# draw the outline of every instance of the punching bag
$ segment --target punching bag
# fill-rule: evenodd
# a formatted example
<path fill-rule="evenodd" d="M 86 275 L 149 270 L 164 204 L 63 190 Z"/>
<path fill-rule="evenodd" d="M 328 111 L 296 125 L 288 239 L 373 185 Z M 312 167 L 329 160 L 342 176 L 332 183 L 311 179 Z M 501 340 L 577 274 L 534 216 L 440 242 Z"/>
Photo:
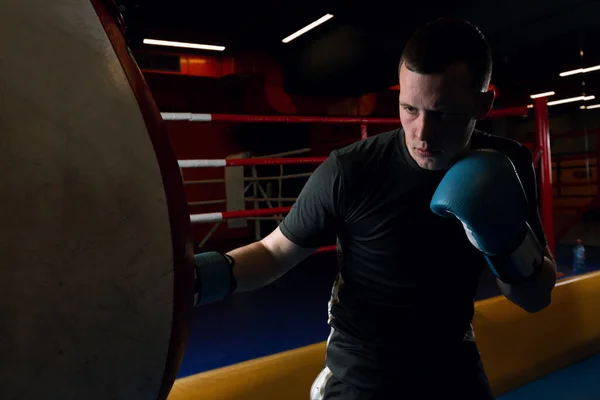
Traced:
<path fill-rule="evenodd" d="M 0 245 L 0 400 L 107 400 L 112 399 L 153 400 L 166 398 L 179 368 L 187 335 L 187 323 L 193 299 L 193 254 L 189 216 L 181 176 L 161 118 L 142 75 L 128 51 L 113 4 L 99 0 L 7 0 L 2 3 L 0 49 Z"/>

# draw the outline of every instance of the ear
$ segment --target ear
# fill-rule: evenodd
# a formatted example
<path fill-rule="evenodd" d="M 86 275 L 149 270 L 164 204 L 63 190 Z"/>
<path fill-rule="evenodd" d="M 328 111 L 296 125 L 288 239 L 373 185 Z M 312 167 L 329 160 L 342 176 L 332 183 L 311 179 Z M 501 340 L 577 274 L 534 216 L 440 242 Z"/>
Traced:
<path fill-rule="evenodd" d="M 495 96 L 495 90 L 489 90 L 478 95 L 478 103 L 476 113 L 476 119 L 480 120 L 485 118 L 488 114 L 492 108 L 494 102 Z"/>

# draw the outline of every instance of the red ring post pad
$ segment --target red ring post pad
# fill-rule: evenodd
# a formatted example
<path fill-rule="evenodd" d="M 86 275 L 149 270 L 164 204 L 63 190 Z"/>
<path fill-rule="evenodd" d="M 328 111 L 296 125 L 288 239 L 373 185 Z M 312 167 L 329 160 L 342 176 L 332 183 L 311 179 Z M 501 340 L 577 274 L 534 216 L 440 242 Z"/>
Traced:
<path fill-rule="evenodd" d="M 9 100 L 0 107 L 1 140 L 0 151 L 0 178 L 3 183 L 0 199 L 1 239 L 0 300 L 3 322 L 0 326 L 0 399 L 91 400 L 122 399 L 154 400 L 167 398 L 184 351 L 188 317 L 192 309 L 194 283 L 191 226 L 180 173 L 159 113 L 140 72 L 130 56 L 116 19 L 100 1 L 46 0 L 6 0 L 0 19 L 7 39 L 0 41 L 3 58 L 0 69 L 3 79 L 0 96 Z"/>

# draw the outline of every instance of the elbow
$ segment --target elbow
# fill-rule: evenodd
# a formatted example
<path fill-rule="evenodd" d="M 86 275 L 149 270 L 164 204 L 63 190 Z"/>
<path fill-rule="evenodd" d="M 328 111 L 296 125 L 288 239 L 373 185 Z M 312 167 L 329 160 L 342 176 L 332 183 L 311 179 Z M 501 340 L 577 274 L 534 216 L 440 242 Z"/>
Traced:
<path fill-rule="evenodd" d="M 550 306 L 552 301 L 552 288 L 540 288 L 522 287 L 502 284 L 501 287 L 503 290 L 505 297 L 513 303 L 527 312 L 533 314 L 540 312 Z"/>
<path fill-rule="evenodd" d="M 532 296 L 525 298 L 520 299 L 516 301 L 511 299 L 514 303 L 524 310 L 530 314 L 534 314 L 539 312 L 547 308 L 551 305 L 551 296 L 549 292 L 547 295 L 539 296 Z"/>
<path fill-rule="evenodd" d="M 501 283 L 500 285 L 504 294 L 508 299 L 527 312 L 531 314 L 537 313 L 549 307 L 552 301 L 552 293 L 556 283 L 556 270 L 553 263 L 547 258 L 540 273 L 534 279 L 524 283 L 512 285 Z"/>
<path fill-rule="evenodd" d="M 539 312 L 545 309 L 550 306 L 551 302 L 552 301 L 548 299 L 543 301 L 531 302 L 530 304 L 522 305 L 521 307 L 527 312 L 531 314 L 534 314 Z"/>

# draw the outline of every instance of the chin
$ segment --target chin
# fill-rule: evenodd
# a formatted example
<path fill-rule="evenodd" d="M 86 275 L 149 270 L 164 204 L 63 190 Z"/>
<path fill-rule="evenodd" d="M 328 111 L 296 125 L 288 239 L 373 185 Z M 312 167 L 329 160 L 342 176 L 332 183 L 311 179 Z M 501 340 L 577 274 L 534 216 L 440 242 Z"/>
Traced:
<path fill-rule="evenodd" d="M 443 170 L 448 168 L 448 163 L 445 159 L 439 158 L 427 157 L 429 158 L 418 158 L 417 164 L 423 169 L 432 171 L 436 171 Z"/>
<path fill-rule="evenodd" d="M 439 171 L 447 169 L 445 166 L 440 166 L 439 164 L 433 163 L 428 163 L 424 165 L 421 165 L 421 168 L 431 171 Z"/>
<path fill-rule="evenodd" d="M 438 164 L 435 161 L 431 160 L 420 160 L 418 163 L 419 166 L 423 169 L 433 171 L 438 170 L 439 168 Z"/>

